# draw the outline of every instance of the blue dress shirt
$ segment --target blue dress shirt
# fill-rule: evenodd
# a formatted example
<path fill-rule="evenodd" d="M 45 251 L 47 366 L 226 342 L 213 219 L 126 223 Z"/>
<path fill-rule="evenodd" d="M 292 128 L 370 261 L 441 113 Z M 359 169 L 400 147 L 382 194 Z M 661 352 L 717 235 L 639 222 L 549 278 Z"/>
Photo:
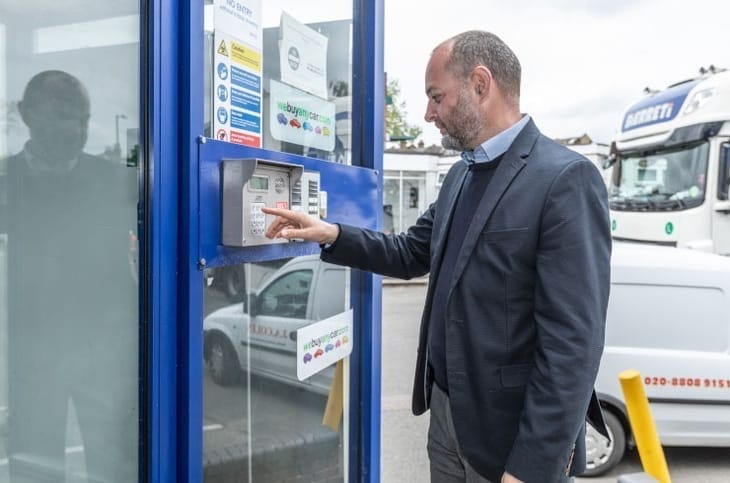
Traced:
<path fill-rule="evenodd" d="M 462 160 L 467 164 L 489 162 L 504 154 L 530 119 L 530 115 L 524 115 L 519 121 L 500 133 L 484 142 L 473 151 L 462 151 L 461 156 Z"/>

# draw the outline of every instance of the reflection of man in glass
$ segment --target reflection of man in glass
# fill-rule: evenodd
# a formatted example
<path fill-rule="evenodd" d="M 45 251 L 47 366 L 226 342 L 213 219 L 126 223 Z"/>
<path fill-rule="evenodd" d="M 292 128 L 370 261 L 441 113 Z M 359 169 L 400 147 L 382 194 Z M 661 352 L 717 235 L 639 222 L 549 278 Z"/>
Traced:
<path fill-rule="evenodd" d="M 9 427 L 7 451 L 12 481 L 63 481 L 66 469 L 83 472 L 83 462 L 88 481 L 128 481 L 137 479 L 137 317 L 136 288 L 129 269 L 130 231 L 136 227 L 136 171 L 83 152 L 87 139 L 90 104 L 86 88 L 74 77 L 62 71 L 44 71 L 33 77 L 27 85 L 18 110 L 31 135 L 21 152 L 7 160 L 9 307 Z M 67 426 L 71 402 L 81 435 L 74 425 Z"/>

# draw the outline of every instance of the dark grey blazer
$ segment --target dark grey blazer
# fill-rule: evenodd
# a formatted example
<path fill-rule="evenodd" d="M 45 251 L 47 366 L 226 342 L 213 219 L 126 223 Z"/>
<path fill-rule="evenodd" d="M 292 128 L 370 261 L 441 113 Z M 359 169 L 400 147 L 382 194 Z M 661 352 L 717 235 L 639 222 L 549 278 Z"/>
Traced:
<path fill-rule="evenodd" d="M 589 160 L 543 136 L 531 120 L 506 152 L 476 210 L 457 259 L 447 302 L 446 346 L 448 389 L 455 428 L 464 458 L 484 477 L 497 482 L 505 469 L 525 482 L 560 482 L 566 473 L 579 474 L 585 467 L 584 421 L 587 417 L 604 430 L 599 406 L 592 391 L 603 348 L 605 319 L 609 289 L 610 234 L 606 190 L 599 172 Z M 337 243 L 322 252 L 323 260 L 395 277 L 409 278 L 431 273 L 419 339 L 419 349 L 413 396 L 413 413 L 422 414 L 428 407 L 432 380 L 427 361 L 428 324 L 435 282 L 439 274 L 446 237 L 459 190 L 468 169 L 459 161 L 449 171 L 438 198 L 407 232 L 395 236 L 343 225 Z"/>

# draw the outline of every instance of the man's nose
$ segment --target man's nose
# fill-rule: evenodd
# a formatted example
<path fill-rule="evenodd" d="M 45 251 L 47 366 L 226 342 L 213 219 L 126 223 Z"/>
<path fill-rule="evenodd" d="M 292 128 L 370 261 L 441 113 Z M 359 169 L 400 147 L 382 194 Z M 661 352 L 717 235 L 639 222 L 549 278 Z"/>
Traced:
<path fill-rule="evenodd" d="M 434 109 L 432 108 L 431 103 L 429 100 L 425 113 L 424 118 L 426 122 L 434 122 L 436 118 L 436 114 Z"/>

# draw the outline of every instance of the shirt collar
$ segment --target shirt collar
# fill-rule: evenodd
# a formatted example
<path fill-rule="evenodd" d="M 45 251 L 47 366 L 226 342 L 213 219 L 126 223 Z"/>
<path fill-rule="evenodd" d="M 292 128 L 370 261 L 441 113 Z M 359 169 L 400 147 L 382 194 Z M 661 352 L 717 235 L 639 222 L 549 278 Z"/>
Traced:
<path fill-rule="evenodd" d="M 525 114 L 519 121 L 495 136 L 487 140 L 479 146 L 474 151 L 462 151 L 461 156 L 462 160 L 468 165 L 479 163 L 483 163 L 492 161 L 506 152 L 523 128 L 530 121 L 530 116 Z"/>

